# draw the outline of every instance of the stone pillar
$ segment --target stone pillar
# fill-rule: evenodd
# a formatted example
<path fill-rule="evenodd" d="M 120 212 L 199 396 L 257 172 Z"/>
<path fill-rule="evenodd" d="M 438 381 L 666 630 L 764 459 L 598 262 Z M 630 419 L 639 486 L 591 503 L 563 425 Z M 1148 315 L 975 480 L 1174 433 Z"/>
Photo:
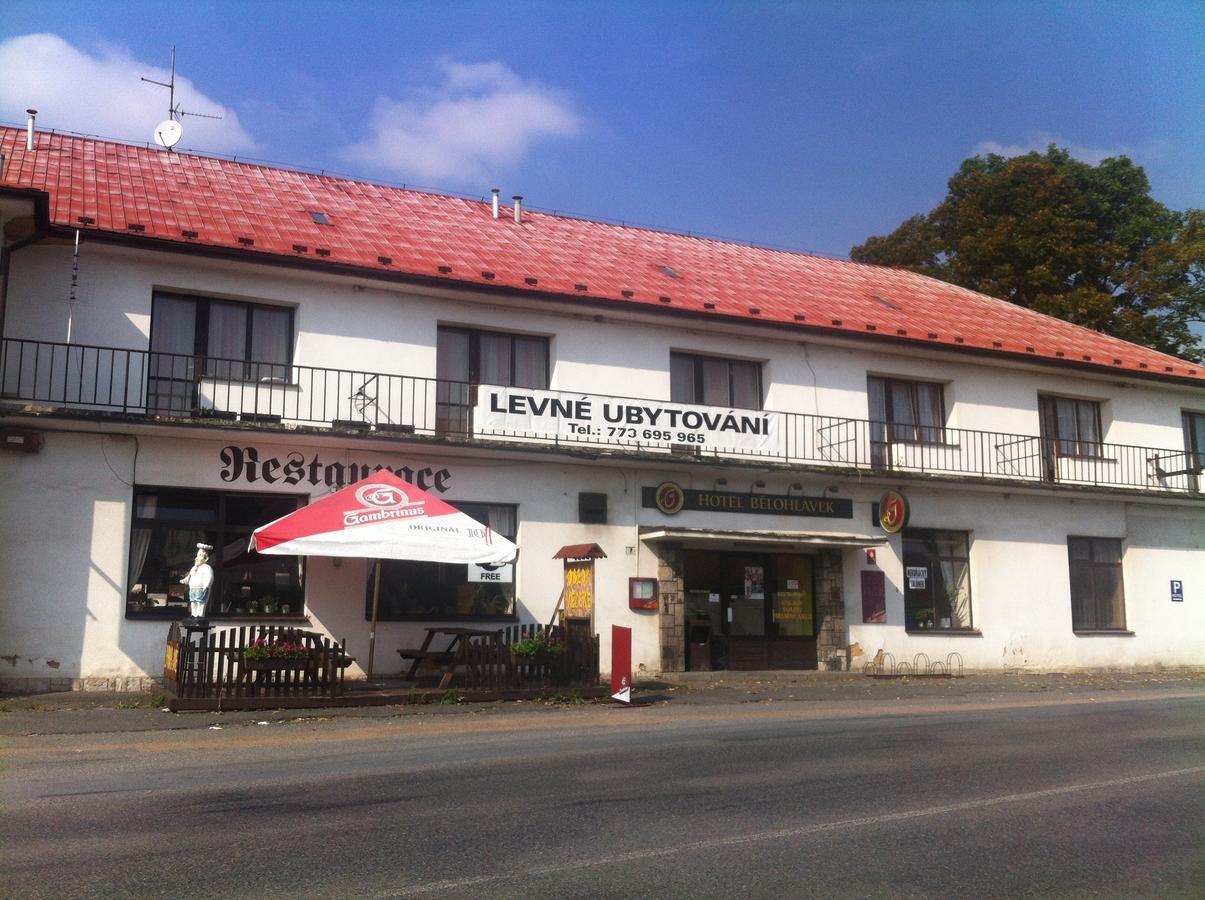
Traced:
<path fill-rule="evenodd" d="M 684 646 L 685 642 L 684 591 L 681 550 L 676 546 L 658 542 L 651 544 L 658 558 L 657 576 L 658 580 L 661 670 L 665 672 L 679 672 L 685 670 Z"/>
<path fill-rule="evenodd" d="M 841 552 L 836 550 L 823 550 L 816 555 L 814 572 L 816 615 L 818 669 L 843 671 L 848 669 L 847 643 L 848 639 L 843 591 L 843 566 Z"/>

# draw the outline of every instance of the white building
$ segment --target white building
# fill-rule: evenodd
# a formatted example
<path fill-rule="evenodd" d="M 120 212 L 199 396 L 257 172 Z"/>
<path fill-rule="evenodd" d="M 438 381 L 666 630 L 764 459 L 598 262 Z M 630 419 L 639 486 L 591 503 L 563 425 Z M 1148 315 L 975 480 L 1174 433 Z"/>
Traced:
<path fill-rule="evenodd" d="M 595 619 L 606 661 L 612 623 L 633 628 L 634 662 L 644 669 L 860 667 L 882 649 L 898 660 L 959 654 L 968 669 L 1023 670 L 1205 665 L 1205 368 L 907 272 L 520 210 L 505 206 L 59 134 L 0 129 L 3 292 L 0 308 L 0 687 L 136 685 L 161 674 L 166 623 L 187 613 L 180 581 L 198 541 L 217 545 L 211 617 L 221 625 L 263 620 L 306 623 L 366 658 L 370 561 L 251 556 L 245 542 L 251 529 L 384 465 L 517 540 L 521 553 L 509 584 L 478 583 L 464 566 L 386 563 L 376 671 L 400 670 L 394 651 L 431 623 L 550 621 L 563 588 L 562 545 L 597 542 Z M 887 490 L 904 498 L 909 520 L 898 532 L 883 529 L 879 506 Z"/>

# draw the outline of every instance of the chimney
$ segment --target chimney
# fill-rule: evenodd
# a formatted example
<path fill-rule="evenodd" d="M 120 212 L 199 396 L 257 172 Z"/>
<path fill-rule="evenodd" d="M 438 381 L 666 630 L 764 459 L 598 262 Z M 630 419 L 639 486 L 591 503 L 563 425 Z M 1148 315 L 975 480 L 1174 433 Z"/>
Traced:
<path fill-rule="evenodd" d="M 500 188 L 495 187 L 491 189 L 492 195 L 492 215 L 495 220 L 499 219 L 500 212 L 499 201 Z"/>
<path fill-rule="evenodd" d="M 34 150 L 35 144 L 34 129 L 37 110 L 31 108 L 26 110 L 28 116 L 27 123 L 26 150 L 30 152 Z"/>
<path fill-rule="evenodd" d="M 522 195 L 514 195 L 512 198 L 514 202 L 514 220 L 516 224 L 522 224 Z"/>

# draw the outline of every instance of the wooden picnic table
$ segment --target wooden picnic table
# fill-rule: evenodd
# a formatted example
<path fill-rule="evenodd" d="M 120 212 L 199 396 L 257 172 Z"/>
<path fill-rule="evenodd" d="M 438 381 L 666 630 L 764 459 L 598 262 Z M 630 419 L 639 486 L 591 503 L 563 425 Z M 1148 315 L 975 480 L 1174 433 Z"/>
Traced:
<path fill-rule="evenodd" d="M 400 648 L 397 653 L 404 659 L 413 660 L 406 675 L 406 680 L 413 681 L 421 664 L 426 660 L 438 665 L 443 672 L 439 686 L 442 690 L 449 686 L 453 678 L 456 666 L 462 661 L 464 649 L 469 638 L 476 637 L 494 636 L 500 633 L 500 629 L 489 630 L 485 629 L 462 627 L 437 626 L 424 629 L 427 633 L 421 647 L 417 649 Z M 452 639 L 442 650 L 431 650 L 431 644 L 436 636 L 446 636 Z"/>

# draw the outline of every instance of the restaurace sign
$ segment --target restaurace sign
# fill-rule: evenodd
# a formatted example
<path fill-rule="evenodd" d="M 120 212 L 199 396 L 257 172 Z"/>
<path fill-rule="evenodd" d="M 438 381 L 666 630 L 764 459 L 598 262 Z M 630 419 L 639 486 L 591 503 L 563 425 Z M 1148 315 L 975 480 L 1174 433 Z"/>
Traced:
<path fill-rule="evenodd" d="M 308 459 L 299 451 L 291 451 L 282 458 L 277 456 L 261 457 L 257 448 L 229 445 L 221 449 L 219 456 L 222 466 L 219 475 L 223 482 L 233 483 L 298 485 L 302 483 L 336 489 L 356 482 L 376 472 L 386 470 L 422 490 L 447 493 L 451 476 L 449 469 L 418 468 L 323 461 L 317 453 Z"/>
<path fill-rule="evenodd" d="M 480 386 L 473 418 L 475 436 L 522 436 L 601 444 L 687 445 L 716 450 L 781 452 L 779 416 L 761 411 L 630 400 L 518 388 Z"/>

